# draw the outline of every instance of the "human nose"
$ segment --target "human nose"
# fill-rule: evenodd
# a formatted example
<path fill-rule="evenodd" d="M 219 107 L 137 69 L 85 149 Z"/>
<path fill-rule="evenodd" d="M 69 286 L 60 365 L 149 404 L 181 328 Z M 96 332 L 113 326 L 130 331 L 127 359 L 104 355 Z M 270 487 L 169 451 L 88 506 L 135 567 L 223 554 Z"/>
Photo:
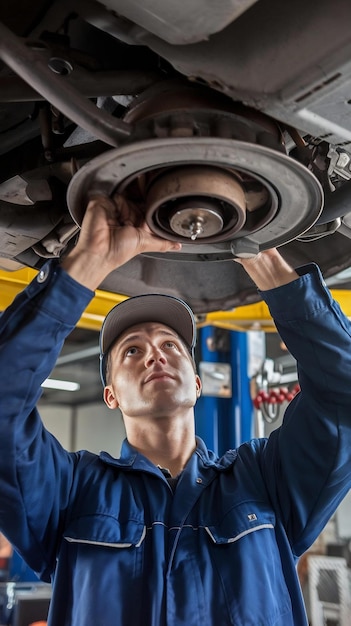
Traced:
<path fill-rule="evenodd" d="M 154 345 L 150 345 L 147 351 L 146 357 L 145 360 L 145 366 L 148 367 L 154 363 L 158 361 L 163 364 L 166 364 L 167 360 L 165 355 L 164 353 L 158 346 Z"/>

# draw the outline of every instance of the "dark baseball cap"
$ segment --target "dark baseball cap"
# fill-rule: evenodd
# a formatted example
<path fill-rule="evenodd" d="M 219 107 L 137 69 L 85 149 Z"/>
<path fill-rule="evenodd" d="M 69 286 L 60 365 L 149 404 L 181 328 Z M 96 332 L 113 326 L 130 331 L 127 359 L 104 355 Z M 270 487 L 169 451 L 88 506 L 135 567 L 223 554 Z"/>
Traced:
<path fill-rule="evenodd" d="M 116 305 L 107 315 L 103 323 L 100 334 L 100 374 L 104 387 L 106 383 L 106 362 L 108 353 L 118 338 L 129 328 L 135 325 L 150 322 L 160 323 L 170 327 L 182 338 L 193 359 L 196 340 L 196 323 L 194 315 L 190 307 L 181 299 L 165 294 L 145 294 L 129 298 Z"/>

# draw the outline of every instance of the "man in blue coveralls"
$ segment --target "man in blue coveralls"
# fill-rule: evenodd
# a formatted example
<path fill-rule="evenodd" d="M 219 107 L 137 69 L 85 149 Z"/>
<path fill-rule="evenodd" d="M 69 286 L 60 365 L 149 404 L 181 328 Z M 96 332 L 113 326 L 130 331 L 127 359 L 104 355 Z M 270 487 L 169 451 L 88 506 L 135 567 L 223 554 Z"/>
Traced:
<path fill-rule="evenodd" d="M 54 626 L 303 626 L 307 623 L 296 570 L 297 560 L 314 541 L 350 487 L 351 415 L 351 326 L 328 291 L 315 264 L 293 270 L 275 249 L 239 262 L 255 282 L 269 307 L 283 341 L 297 360 L 301 391 L 288 406 L 283 423 L 268 439 L 254 439 L 218 458 L 195 436 L 193 408 L 202 386 L 193 364 L 195 325 L 191 310 L 178 299 L 163 295 L 139 296 L 121 303 L 110 312 L 101 332 L 101 373 L 104 384 L 104 399 L 109 408 L 122 410 L 127 436 L 119 458 L 82 451 L 68 454 L 43 426 L 36 408 L 41 382 L 49 376 L 64 341 L 104 278 L 139 253 L 177 251 L 181 246 L 153 235 L 145 223 L 137 224 L 128 206 L 120 198 L 97 196 L 89 201 L 77 246 L 59 263 L 50 261 L 0 318 L 0 528 L 41 579 L 52 582 L 53 592 L 48 624 Z"/>

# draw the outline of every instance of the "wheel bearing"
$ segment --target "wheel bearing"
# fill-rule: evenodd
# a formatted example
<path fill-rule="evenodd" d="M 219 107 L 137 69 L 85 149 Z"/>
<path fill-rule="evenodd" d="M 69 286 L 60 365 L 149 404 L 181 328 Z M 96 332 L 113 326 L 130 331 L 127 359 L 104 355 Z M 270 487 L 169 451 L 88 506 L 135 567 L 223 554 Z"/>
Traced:
<path fill-rule="evenodd" d="M 243 227 L 246 219 L 246 207 L 245 194 L 243 188 L 230 172 L 218 168 L 194 165 L 168 169 L 152 180 L 151 184 L 146 194 L 146 220 L 150 228 L 157 234 L 166 238 L 184 242 L 200 240 L 204 242 L 219 241 L 230 238 Z"/>

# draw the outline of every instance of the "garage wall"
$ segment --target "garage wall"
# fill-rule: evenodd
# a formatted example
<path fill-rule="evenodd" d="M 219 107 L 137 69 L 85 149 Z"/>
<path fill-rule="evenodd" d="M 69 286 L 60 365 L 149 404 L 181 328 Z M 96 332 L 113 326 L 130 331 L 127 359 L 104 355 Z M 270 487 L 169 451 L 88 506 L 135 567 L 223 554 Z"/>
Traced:
<path fill-rule="evenodd" d="M 39 404 L 39 410 L 45 426 L 60 442 L 66 449 L 71 451 L 71 432 L 72 426 L 71 413 L 71 409 L 65 407 L 49 408 L 41 408 Z"/>
<path fill-rule="evenodd" d="M 110 410 L 102 403 L 98 403 L 82 408 L 77 412 L 75 441 L 73 444 L 75 449 L 87 449 L 98 454 L 101 450 L 105 450 L 114 456 L 119 456 L 122 442 L 125 436 L 125 431 L 121 414 L 119 410 Z"/>
<path fill-rule="evenodd" d="M 125 436 L 125 431 L 121 415 L 118 410 L 114 411 L 110 410 L 102 402 L 78 408 L 62 407 L 39 407 L 40 412 L 44 423 L 46 427 L 60 442 L 67 450 L 73 451 L 84 449 L 97 453 L 104 450 L 115 456 L 119 456 L 121 444 Z"/>

